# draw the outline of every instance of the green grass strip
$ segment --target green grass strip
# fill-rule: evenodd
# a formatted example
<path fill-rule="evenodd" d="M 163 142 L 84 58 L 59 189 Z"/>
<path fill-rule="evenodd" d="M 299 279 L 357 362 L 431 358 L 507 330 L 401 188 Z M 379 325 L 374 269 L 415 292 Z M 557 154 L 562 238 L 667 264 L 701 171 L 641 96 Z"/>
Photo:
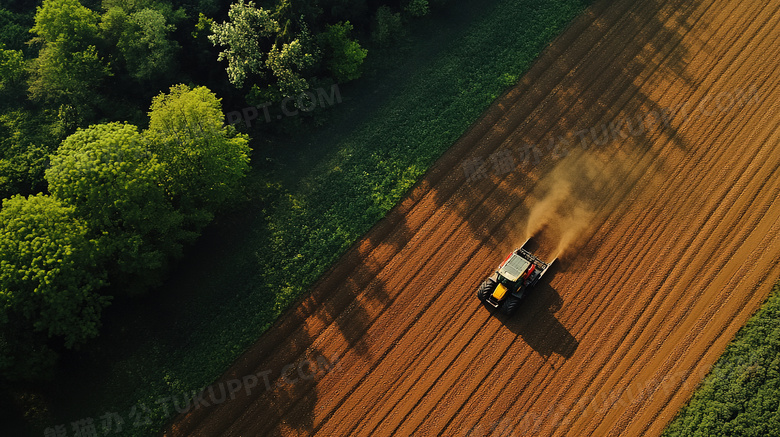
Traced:
<path fill-rule="evenodd" d="M 681 409 L 664 431 L 663 436 L 707 437 L 714 436 L 780 436 L 780 281 L 774 287 L 767 301 L 739 332 L 709 373 L 686 406 Z"/>

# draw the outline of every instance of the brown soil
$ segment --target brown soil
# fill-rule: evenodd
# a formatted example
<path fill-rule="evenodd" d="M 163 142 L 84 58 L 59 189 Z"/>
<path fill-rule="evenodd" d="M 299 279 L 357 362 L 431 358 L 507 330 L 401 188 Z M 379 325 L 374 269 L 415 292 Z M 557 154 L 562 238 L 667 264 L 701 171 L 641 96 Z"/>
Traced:
<path fill-rule="evenodd" d="M 597 2 L 549 47 L 517 86 L 496 101 L 483 117 L 442 157 L 410 194 L 341 259 L 301 302 L 250 348 L 223 377 L 222 382 L 258 373 L 267 374 L 273 387 L 267 391 L 261 378 L 248 396 L 243 386 L 232 399 L 178 416 L 165 433 L 170 436 L 353 435 L 659 435 L 736 333 L 765 298 L 780 270 L 780 155 L 777 151 L 780 121 L 775 95 L 780 76 L 780 2 L 622 0 Z M 530 235 L 543 258 L 561 257 L 512 318 L 490 313 L 475 297 L 476 287 L 509 252 Z M 461 165 L 474 158 L 486 160 L 485 177 L 467 178 Z M 505 150 L 516 159 L 511 171 L 489 163 Z M 522 162 L 525 143 L 538 145 L 539 155 Z M 547 149 L 551 137 L 560 147 Z M 293 383 L 280 378 L 283 368 Z M 610 137 L 603 142 L 602 125 Z M 337 365 L 329 369 L 322 357 Z"/>

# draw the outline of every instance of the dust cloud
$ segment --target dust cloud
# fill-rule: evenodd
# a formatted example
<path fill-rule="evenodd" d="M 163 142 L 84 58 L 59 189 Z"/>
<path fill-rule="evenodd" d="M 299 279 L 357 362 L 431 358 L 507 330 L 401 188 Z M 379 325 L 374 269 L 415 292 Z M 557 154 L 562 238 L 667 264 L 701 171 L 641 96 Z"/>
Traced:
<path fill-rule="evenodd" d="M 555 248 L 552 254 L 555 258 L 565 258 L 573 255 L 582 244 L 586 243 L 595 226 L 595 221 L 597 214 L 613 195 L 627 190 L 620 181 L 624 181 L 626 169 L 618 158 L 605 160 L 595 155 L 580 152 L 567 155 L 549 172 L 543 176 L 528 197 L 526 203 L 528 210 L 524 233 L 526 239 L 543 234 L 545 243 Z"/>

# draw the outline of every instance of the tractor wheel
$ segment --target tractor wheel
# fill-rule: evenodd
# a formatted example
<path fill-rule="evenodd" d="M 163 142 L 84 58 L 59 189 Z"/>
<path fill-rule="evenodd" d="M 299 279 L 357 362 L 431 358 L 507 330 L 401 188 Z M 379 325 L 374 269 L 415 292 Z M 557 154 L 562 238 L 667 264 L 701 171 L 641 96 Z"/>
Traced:
<path fill-rule="evenodd" d="M 489 296 L 496 288 L 497 284 L 492 278 L 487 278 L 480 286 L 477 292 L 477 296 L 479 300 L 483 300 Z"/>
<path fill-rule="evenodd" d="M 522 300 L 518 298 L 510 295 L 504 303 L 502 307 L 502 312 L 507 315 L 512 315 L 517 309 L 521 301 Z"/>

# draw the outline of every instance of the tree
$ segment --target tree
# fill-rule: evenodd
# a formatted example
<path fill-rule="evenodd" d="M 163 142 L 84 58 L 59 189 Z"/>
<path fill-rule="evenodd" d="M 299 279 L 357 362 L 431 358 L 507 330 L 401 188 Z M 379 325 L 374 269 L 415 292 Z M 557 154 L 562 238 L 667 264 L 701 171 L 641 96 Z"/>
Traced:
<path fill-rule="evenodd" d="M 195 26 L 195 28 L 191 34 L 192 38 L 197 41 L 203 39 L 208 40 L 211 34 L 211 30 L 214 24 L 214 20 L 208 17 L 201 12 L 199 14 L 198 21 Z"/>
<path fill-rule="evenodd" d="M 166 165 L 165 186 L 179 209 L 187 215 L 193 229 L 198 230 L 210 220 L 214 211 L 231 199 L 248 169 L 249 156 L 248 136 L 236 133 L 232 126 L 224 126 L 224 116 L 219 99 L 205 87 L 190 88 L 185 85 L 171 86 L 169 94 L 160 94 L 153 99 L 149 114 L 150 124 L 147 133 L 151 150 Z"/>
<path fill-rule="evenodd" d="M 94 87 L 110 74 L 108 69 L 99 57 L 95 46 L 98 34 L 97 14 L 82 5 L 76 0 L 44 0 L 43 5 L 37 8 L 35 24 L 30 31 L 38 36 L 32 40 L 43 43 L 39 56 L 33 63 L 29 85 L 30 93 L 33 99 L 42 100 L 58 105 L 64 105 L 79 109 L 83 112 L 95 99 Z"/>
<path fill-rule="evenodd" d="M 30 26 L 25 24 L 27 18 L 25 15 L 12 12 L 6 9 L 0 8 L 0 44 L 4 44 L 10 48 L 20 50 L 24 48 L 26 42 L 29 38 L 29 30 Z"/>
<path fill-rule="evenodd" d="M 230 82 L 238 87 L 242 86 L 248 75 L 262 73 L 264 69 L 268 43 L 280 30 L 278 22 L 271 18 L 270 12 L 261 8 L 255 8 L 254 3 L 250 2 L 245 4 L 243 0 L 231 5 L 228 15 L 230 21 L 222 23 L 212 23 L 212 34 L 209 38 L 215 46 L 223 46 L 227 47 L 218 54 L 218 61 L 227 60 L 228 64 L 227 71 Z"/>
<path fill-rule="evenodd" d="M 82 51 L 87 47 L 95 44 L 98 33 L 98 14 L 85 7 L 77 0 L 44 0 L 42 6 L 36 7 L 35 24 L 30 32 L 35 34 L 46 44 L 56 43 L 61 46 L 67 51 Z"/>
<path fill-rule="evenodd" d="M 285 43 L 290 42 L 298 38 L 299 34 L 307 29 L 307 23 L 314 23 L 323 11 L 317 1 L 307 0 L 279 0 L 274 7 L 272 18 L 278 22 L 280 29 L 276 37 L 276 42 L 281 43 Z"/>
<path fill-rule="evenodd" d="M 12 106 L 24 98 L 24 91 L 23 82 L 25 70 L 24 56 L 21 50 L 11 50 L 5 49 L 4 43 L 0 42 L 0 94 L 3 98 L 0 104 L 0 113 L 4 109 Z"/>
<path fill-rule="evenodd" d="M 96 101 L 94 87 L 110 74 L 109 70 L 100 59 L 94 46 L 89 46 L 83 51 L 70 52 L 64 45 L 52 44 L 41 49 L 38 58 L 34 60 L 31 78 L 29 84 L 29 90 L 31 97 L 35 100 L 45 101 L 57 105 L 64 105 L 85 110 L 88 105 Z"/>
<path fill-rule="evenodd" d="M 361 74 L 360 67 L 367 54 L 367 50 L 362 48 L 357 41 L 349 39 L 349 34 L 352 30 L 352 26 L 348 20 L 346 23 L 341 23 L 327 26 L 327 31 L 319 36 L 320 43 L 324 48 L 326 66 L 330 71 L 334 79 L 339 82 L 345 82 L 359 78 Z"/>
<path fill-rule="evenodd" d="M 55 133 L 51 131 L 52 120 L 44 114 L 36 114 L 18 110 L 11 110 L 0 115 L 0 199 L 10 197 L 15 194 L 29 194 L 43 190 L 44 171 L 48 163 L 48 156 L 56 147 L 56 141 L 52 138 Z"/>
<path fill-rule="evenodd" d="M 105 283 L 105 274 L 97 265 L 94 256 L 94 241 L 90 240 L 86 224 L 77 218 L 73 208 L 64 205 L 55 198 L 45 195 L 27 197 L 17 196 L 5 200 L 0 215 L 0 312 L 0 323 L 7 323 L 16 317 L 30 323 L 34 330 L 44 332 L 50 337 L 62 337 L 66 347 L 72 347 L 98 335 L 102 308 L 108 305 L 110 298 L 100 295 L 98 291 Z"/>
<path fill-rule="evenodd" d="M 4 44 L 0 43 L 0 90 L 16 83 L 21 79 L 24 69 L 24 58 L 22 52 L 18 50 L 7 50 L 4 48 Z"/>
<path fill-rule="evenodd" d="M 227 48 L 218 54 L 218 61 L 228 60 L 227 72 L 230 82 L 240 88 L 251 74 L 256 74 L 267 80 L 269 97 L 278 101 L 285 97 L 296 96 L 309 88 L 309 83 L 302 73 L 316 62 L 318 53 L 312 44 L 305 23 L 300 22 L 301 31 L 292 39 L 288 21 L 283 29 L 270 12 L 260 8 L 256 8 L 252 2 L 245 3 L 241 0 L 232 5 L 229 14 L 229 22 L 212 24 L 212 33 L 209 38 L 215 46 L 223 46 Z"/>
<path fill-rule="evenodd" d="M 298 96 L 309 88 L 309 83 L 300 72 L 313 65 L 316 58 L 315 52 L 306 48 L 310 43 L 308 31 L 304 30 L 301 36 L 289 43 L 281 44 L 275 43 L 269 52 L 266 65 L 277 81 L 269 86 L 271 95 L 276 100 L 281 100 L 285 97 Z"/>
<path fill-rule="evenodd" d="M 132 284 L 125 292 L 139 292 L 156 283 L 170 256 L 179 256 L 183 242 L 191 237 L 181 229 L 182 216 L 174 209 L 161 184 L 165 177 L 165 166 L 153 155 L 135 126 L 117 123 L 108 123 L 80 129 L 65 139 L 51 160 L 51 167 L 45 172 L 52 195 L 73 207 L 76 214 L 85 220 L 93 237 L 98 241 L 97 250 L 101 261 L 109 266 L 110 279 L 116 284 Z"/>
<path fill-rule="evenodd" d="M 163 13 L 159 10 L 148 8 L 129 13 L 119 7 L 112 7 L 103 15 L 100 25 L 103 34 L 106 41 L 115 46 L 117 62 L 124 66 L 131 77 L 140 81 L 144 81 L 166 76 L 171 74 L 175 66 L 174 62 L 176 52 L 180 46 L 169 38 L 171 32 L 175 31 L 175 26 L 168 23 Z"/>
<path fill-rule="evenodd" d="M 152 9 L 145 9 L 131 14 L 130 21 L 134 26 L 134 32 L 127 37 L 122 39 L 119 46 L 125 57 L 130 75 L 139 80 L 146 80 L 171 74 L 175 66 L 175 54 L 179 47 L 177 43 L 169 38 L 170 33 L 175 30 L 175 26 L 167 23 L 165 17 L 160 11 Z"/>

